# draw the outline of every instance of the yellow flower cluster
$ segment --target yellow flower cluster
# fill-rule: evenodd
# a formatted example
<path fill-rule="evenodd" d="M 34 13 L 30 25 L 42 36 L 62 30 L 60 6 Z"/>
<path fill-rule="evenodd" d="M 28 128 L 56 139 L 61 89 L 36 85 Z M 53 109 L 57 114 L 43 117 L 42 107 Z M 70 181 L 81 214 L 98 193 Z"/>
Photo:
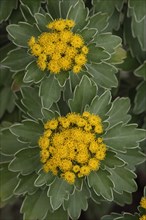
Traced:
<path fill-rule="evenodd" d="M 146 220 L 146 215 L 142 215 L 139 219 L 140 220 Z"/>
<path fill-rule="evenodd" d="M 50 31 L 48 32 L 43 32 L 37 39 L 33 36 L 29 39 L 28 44 L 31 50 L 32 55 L 36 56 L 37 58 L 37 64 L 39 68 L 43 71 L 47 68 L 51 73 L 56 74 L 60 73 L 62 71 L 67 71 L 72 70 L 75 74 L 79 73 L 82 68 L 82 67 L 87 61 L 88 48 L 89 47 L 85 46 L 83 38 L 78 34 L 74 34 L 71 30 L 71 28 L 73 28 L 75 24 L 73 20 L 65 19 L 57 19 L 59 20 L 55 20 L 47 25 L 47 26 Z"/>
<path fill-rule="evenodd" d="M 146 209 L 146 197 L 142 197 L 140 202 L 140 206 L 145 209 Z"/>
<path fill-rule="evenodd" d="M 41 161 L 43 164 L 43 169 L 46 173 L 51 171 L 54 175 L 57 175 L 65 180 L 72 185 L 75 181 L 76 177 L 83 177 L 89 175 L 91 171 L 95 171 L 99 169 L 101 159 L 104 160 L 106 153 L 107 148 L 100 136 L 101 133 L 103 133 L 103 129 L 101 119 L 99 116 L 91 114 L 88 112 L 83 112 L 82 115 L 74 113 L 68 113 L 65 117 L 61 117 L 47 121 L 44 125 L 44 134 L 39 138 L 38 142 L 40 149 L 41 147 L 40 154 Z"/>

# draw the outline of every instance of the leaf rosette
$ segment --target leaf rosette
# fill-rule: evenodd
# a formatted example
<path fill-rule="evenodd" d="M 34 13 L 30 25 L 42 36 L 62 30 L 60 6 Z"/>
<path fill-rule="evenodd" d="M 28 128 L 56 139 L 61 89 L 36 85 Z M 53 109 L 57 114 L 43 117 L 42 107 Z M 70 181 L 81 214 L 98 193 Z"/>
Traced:
<path fill-rule="evenodd" d="M 89 11 L 82 0 L 80 1 L 75 0 L 73 1 L 57 1 L 51 1 L 47 4 L 46 11 L 42 14 L 42 10 L 34 14 L 32 20 L 32 11 L 31 14 L 31 19 L 17 24 L 11 24 L 7 26 L 10 40 L 18 47 L 8 53 L 8 55 L 2 63 L 5 66 L 11 69 L 11 71 L 17 72 L 25 70 L 25 74 L 23 80 L 26 84 L 32 82 L 37 83 L 50 74 L 53 74 L 60 84 L 63 86 L 71 74 L 75 78 L 77 74 L 80 79 L 82 75 L 87 75 L 93 78 L 97 85 L 106 88 L 117 87 L 118 83 L 117 77 L 115 75 L 118 71 L 116 64 L 122 63 L 125 56 L 125 52 L 122 48 L 121 43 L 121 38 L 112 34 L 112 33 L 104 31 L 108 24 L 108 15 L 100 12 L 90 16 Z M 14 60 L 17 56 L 17 61 L 14 66 Z M 68 25 L 67 22 L 73 23 L 75 25 Z"/>
<path fill-rule="evenodd" d="M 19 95 L 21 102 L 16 104 L 25 112 L 25 119 L 21 123 L 17 123 L 7 128 L 2 130 L 1 139 L 1 145 L 3 160 L 1 167 L 2 182 L 1 199 L 8 202 L 11 197 L 23 195 L 24 201 L 21 208 L 21 212 L 24 213 L 24 219 L 61 219 L 78 219 L 82 210 L 87 210 L 89 198 L 98 204 L 102 200 L 115 202 L 122 205 L 131 203 L 132 196 L 132 192 L 136 191 L 137 187 L 135 180 L 136 176 L 134 172 L 137 164 L 141 163 L 145 160 L 145 156 L 141 151 L 138 143 L 146 138 L 146 131 L 142 129 L 138 129 L 136 124 L 128 124 L 131 118 L 128 112 L 130 106 L 129 99 L 125 98 L 118 98 L 111 102 L 111 94 L 108 89 L 100 96 L 96 84 L 88 76 L 83 76 L 78 84 L 76 85 L 71 98 L 69 99 L 62 95 L 61 91 L 57 89 L 58 84 L 51 85 L 57 87 L 53 95 L 50 90 L 45 88 L 44 80 L 39 88 L 35 87 L 23 86 Z M 68 139 L 75 140 L 77 147 L 67 147 L 73 149 L 77 159 L 66 156 L 65 160 L 71 159 L 69 163 L 64 163 L 55 167 L 55 171 L 51 168 L 44 169 L 45 162 L 54 159 L 53 167 L 55 162 L 55 154 L 53 152 L 53 147 L 62 151 L 57 155 L 65 157 L 65 151 L 63 147 L 70 141 Z M 94 141 L 100 140 L 100 142 L 104 143 L 105 149 L 103 158 L 100 157 L 99 166 L 97 166 L 97 154 L 97 145 L 88 146 L 89 150 L 83 147 L 83 152 L 89 152 L 84 156 L 79 149 L 81 146 L 80 139 L 83 143 L 87 140 L 88 132 L 95 134 Z M 78 120 L 68 123 L 66 119 L 76 115 Z M 53 135 L 51 140 L 48 139 L 41 143 L 45 131 L 46 138 L 50 137 L 50 130 Z M 80 133 L 77 132 L 78 141 L 74 135 L 70 135 L 73 130 L 80 129 Z M 63 134 L 63 142 L 58 144 L 62 137 L 58 139 L 57 134 Z M 44 146 L 50 154 L 50 158 L 46 153 L 42 152 Z M 72 173 L 72 175 L 66 176 L 66 172 Z M 50 141 L 52 148 L 48 144 L 48 140 Z M 88 119 L 91 115 L 94 120 Z M 50 80 L 51 75 L 45 80 Z M 76 151 L 80 152 L 79 158 Z M 96 118 L 100 119 L 97 124 Z M 66 136 L 61 132 L 66 132 Z M 99 126 L 97 130 L 96 124 Z M 58 160 L 56 156 L 57 164 Z"/>

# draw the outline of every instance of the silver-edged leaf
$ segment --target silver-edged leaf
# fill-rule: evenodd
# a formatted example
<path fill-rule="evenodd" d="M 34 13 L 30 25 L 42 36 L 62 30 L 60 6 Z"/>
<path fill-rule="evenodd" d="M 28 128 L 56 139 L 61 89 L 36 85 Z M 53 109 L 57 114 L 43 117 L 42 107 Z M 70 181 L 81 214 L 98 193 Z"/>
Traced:
<path fill-rule="evenodd" d="M 114 199 L 114 203 L 115 201 L 118 205 L 123 206 L 126 204 L 129 204 L 129 206 L 132 202 L 132 194 L 127 192 L 123 192 L 121 196 L 121 194 L 114 191 L 113 190 Z"/>
<path fill-rule="evenodd" d="M 36 187 L 40 187 L 46 184 L 47 185 L 49 186 L 51 183 L 52 185 L 52 183 L 56 177 L 50 172 L 46 173 L 41 170 L 39 173 L 39 175 L 36 179 L 34 183 L 34 184 Z"/>
<path fill-rule="evenodd" d="M 41 110 L 42 107 L 41 102 L 41 98 L 39 96 L 39 89 L 36 87 L 34 88 L 26 86 L 24 86 L 21 88 L 22 96 L 23 96 L 22 101 L 23 105 L 26 107 L 28 114 L 32 117 L 36 119 L 42 119 L 43 117 Z"/>
<path fill-rule="evenodd" d="M 26 49 L 20 48 L 16 48 L 18 49 L 15 49 L 9 52 L 6 58 L 2 61 L 2 65 L 6 66 L 6 67 L 10 68 L 10 70 L 15 72 L 16 71 L 20 71 L 25 69 L 25 68 L 34 58 L 28 54 Z M 14 61 L 18 60 L 17 61 L 17 62 Z"/>
<path fill-rule="evenodd" d="M 137 68 L 134 72 L 135 75 L 139 77 L 143 77 L 143 78 L 146 82 L 146 60 L 144 63 Z"/>
<path fill-rule="evenodd" d="M 99 12 L 97 13 L 96 13 L 92 16 L 90 17 L 89 21 L 90 21 L 88 25 L 88 28 L 96 28 L 99 34 L 100 33 L 108 26 L 108 15 L 105 13 Z"/>
<path fill-rule="evenodd" d="M 40 220 L 44 220 L 46 216 L 48 211 L 52 211 L 50 204 L 50 200 L 47 196 L 47 192 L 44 188 L 44 190 L 40 190 L 40 189 L 32 195 L 28 195 L 26 196 L 21 208 L 21 213 L 23 213 L 24 214 L 23 219 L 26 220 L 36 220 L 34 219 Z"/>
<path fill-rule="evenodd" d="M 77 112 L 81 113 L 83 112 L 86 105 L 90 105 L 91 102 L 96 94 L 97 90 L 97 88 L 93 82 L 85 75 L 86 76 L 83 76 L 80 82 L 80 84 L 76 86 L 74 93 L 73 99 L 70 99 L 69 101 L 69 105 L 72 112 Z"/>
<path fill-rule="evenodd" d="M 32 194 L 37 191 L 37 188 L 34 186 L 34 182 L 37 177 L 37 174 L 35 173 L 31 173 L 31 174 L 23 176 L 21 174 L 19 177 L 20 180 L 18 184 L 14 190 L 14 194 L 20 196 L 18 195 L 23 195 L 27 193 L 30 194 Z"/>
<path fill-rule="evenodd" d="M 39 11 L 40 9 L 41 4 L 41 0 L 34 0 L 36 1 L 32 0 L 20 0 L 21 2 L 21 4 L 28 6 L 28 9 L 29 7 L 32 13 L 33 14 Z"/>
<path fill-rule="evenodd" d="M 80 215 L 82 210 L 86 211 L 88 207 L 88 203 L 87 200 L 90 196 L 90 195 L 89 191 L 86 185 L 84 183 L 84 185 L 81 191 L 75 190 L 74 193 L 69 196 L 69 199 L 64 202 L 64 203 L 65 210 L 67 210 L 69 216 L 73 219 L 78 219 Z"/>
<path fill-rule="evenodd" d="M 16 135 L 19 139 L 25 143 L 29 143 L 31 147 L 32 146 L 37 146 L 38 140 L 39 138 L 42 134 L 44 130 L 43 125 L 41 122 L 39 123 L 32 120 L 26 120 L 24 121 L 20 124 L 14 124 L 10 129 L 12 133 Z"/>
<path fill-rule="evenodd" d="M 105 159 L 102 161 L 102 165 L 103 165 L 110 168 L 120 167 L 124 165 L 125 163 L 125 161 L 121 159 L 121 157 L 117 155 L 115 155 L 117 154 L 111 151 L 107 151 Z"/>
<path fill-rule="evenodd" d="M 115 74 L 116 74 L 118 70 L 112 65 L 107 63 L 103 63 L 97 64 L 98 63 L 93 63 L 91 64 L 86 64 L 88 70 L 87 70 L 89 74 L 93 77 L 93 79 L 97 85 L 102 86 L 100 87 L 106 88 L 117 87 L 118 83 L 118 82 L 117 78 Z"/>
<path fill-rule="evenodd" d="M 104 120 L 106 118 L 106 114 L 110 108 L 111 96 L 111 94 L 109 90 L 106 90 L 100 97 L 96 96 L 95 97 L 88 108 L 86 109 L 90 112 L 97 115 L 101 115 L 99 116 Z"/>
<path fill-rule="evenodd" d="M 70 19 L 74 20 L 75 24 L 74 29 L 73 27 L 73 31 L 77 31 L 78 29 L 81 30 L 87 25 L 87 19 L 88 13 L 89 13 L 87 8 L 86 8 L 83 0 L 78 0 L 78 1 L 74 6 L 73 4 L 69 11 L 67 15 L 67 18 Z"/>
<path fill-rule="evenodd" d="M 74 188 L 73 185 L 72 185 L 68 183 L 64 179 L 56 177 L 52 184 L 50 185 L 50 189 L 49 187 L 47 194 L 49 198 L 50 196 L 50 203 L 53 210 L 56 210 L 63 204 L 64 200 L 68 200 L 69 196 L 69 194 L 72 194 Z"/>
<path fill-rule="evenodd" d="M 114 186 L 112 181 L 109 179 L 110 173 L 108 171 L 99 169 L 97 172 L 91 172 L 89 176 L 88 177 L 88 182 L 89 186 L 93 188 L 94 192 L 98 195 L 103 197 L 105 199 L 109 201 L 112 201 L 113 199 L 113 186 Z"/>
<path fill-rule="evenodd" d="M 45 76 L 45 72 L 46 74 L 45 70 L 44 73 L 37 65 L 37 64 L 35 60 L 33 61 L 26 66 L 26 72 L 23 79 L 24 83 L 28 83 L 33 82 L 37 83 L 41 81 Z"/>
<path fill-rule="evenodd" d="M 74 5 L 79 1 L 77 0 L 69 0 L 65 1 L 67 0 L 62 0 L 60 3 L 61 14 L 61 18 L 66 19 L 67 14 L 70 9 L 72 6 L 73 5 Z"/>
<path fill-rule="evenodd" d="M 127 150 L 125 149 L 132 149 L 138 146 L 140 141 L 144 140 L 146 137 L 146 131 L 142 129 L 137 129 L 137 125 L 136 124 L 132 124 L 126 125 L 118 124 L 108 130 L 103 136 L 104 141 L 107 145 L 108 146 L 113 149 L 117 151 L 124 152 Z"/>
<path fill-rule="evenodd" d="M 4 164 L 2 164 L 0 169 L 1 185 L 0 195 L 0 199 L 4 201 L 11 198 L 13 195 L 13 191 L 17 185 L 19 180 L 17 177 L 17 174 L 12 172 L 8 170 L 8 164 L 6 163 Z"/>
<path fill-rule="evenodd" d="M 107 120 L 109 123 L 109 127 L 107 128 L 109 128 L 115 125 L 120 122 L 122 122 L 124 124 L 128 123 L 130 121 L 131 117 L 127 112 L 129 111 L 130 107 L 130 100 L 127 98 L 119 98 L 119 97 L 115 99 L 112 103 L 112 105 L 110 109 L 107 113 L 108 118 L 109 117 Z"/>
<path fill-rule="evenodd" d="M 26 47 L 27 49 L 28 45 L 28 40 L 29 40 L 31 36 L 38 37 L 40 34 L 40 32 L 36 26 L 34 24 L 33 26 L 25 22 L 19 22 L 19 24 L 11 24 L 7 26 L 7 30 L 9 34 L 12 38 L 12 41 L 18 46 Z"/>
<path fill-rule="evenodd" d="M 116 155 L 118 156 L 123 160 L 126 162 L 127 166 L 130 170 L 134 170 L 136 169 L 136 165 L 138 165 L 144 162 L 145 160 L 146 162 L 146 155 L 140 151 L 140 148 L 136 148 L 134 149 L 127 149 L 127 151 L 125 152 L 120 152 Z"/>
<path fill-rule="evenodd" d="M 60 208 L 56 210 L 53 212 L 48 212 L 47 216 L 46 217 L 44 220 L 50 220 L 48 219 L 53 220 L 69 220 L 69 217 L 66 211 L 64 211 L 64 210 L 61 206 Z"/>
<path fill-rule="evenodd" d="M 47 8 L 49 12 L 52 17 L 52 18 L 56 19 L 61 18 L 60 2 L 61 1 L 57 1 L 57 2 L 53 0 L 47 0 Z"/>
<path fill-rule="evenodd" d="M 137 87 L 136 90 L 137 90 L 134 101 L 135 105 L 133 111 L 135 114 L 139 114 L 145 111 L 146 111 L 146 94 L 145 96 L 146 90 L 146 81 L 142 81 Z"/>
<path fill-rule="evenodd" d="M 61 88 L 53 74 L 51 75 L 50 73 L 49 77 L 45 78 L 45 80 L 43 80 L 40 86 L 40 89 L 39 94 L 41 98 L 43 107 L 49 109 L 52 105 L 52 104 L 56 102 L 60 99 L 61 93 L 62 88 Z"/>
<path fill-rule="evenodd" d="M 5 0 L 1 0 L 0 3 L 0 11 L 1 9 L 0 18 L 0 23 L 1 23 L 9 18 L 12 12 L 12 10 L 17 8 L 18 1 L 16 0 L 12 0 L 9 2 L 10 3 L 6 5 L 6 1 Z"/>
<path fill-rule="evenodd" d="M 38 147 L 37 148 L 33 148 L 23 149 L 16 153 L 14 158 L 9 165 L 9 170 L 15 172 L 19 172 L 23 175 L 27 175 L 35 171 L 37 171 L 41 168 L 40 157 L 40 151 Z"/>
<path fill-rule="evenodd" d="M 137 185 L 134 179 L 136 178 L 136 174 L 134 173 L 130 170 L 125 167 L 121 166 L 123 167 L 117 167 L 114 169 L 110 169 L 110 168 L 108 169 L 111 175 L 109 176 L 110 180 L 114 183 L 114 190 L 122 196 L 122 193 L 125 192 L 131 193 L 136 191 L 137 189 Z"/>
<path fill-rule="evenodd" d="M 22 149 L 27 147 L 26 143 L 21 142 L 17 140 L 17 136 L 15 136 L 15 135 L 11 133 L 10 129 L 5 129 L 1 131 L 0 137 L 1 143 L 0 141 L 1 145 L 1 149 L 2 153 L 6 154 L 7 155 L 13 155 L 18 151 Z"/>
<path fill-rule="evenodd" d="M 37 25 L 40 30 L 40 31 L 44 32 L 48 32 L 48 28 L 46 27 L 48 24 L 49 23 L 53 21 L 53 20 L 50 14 L 48 13 L 44 14 L 46 15 L 39 13 L 35 13 L 35 15 L 34 16 L 37 23 Z"/>

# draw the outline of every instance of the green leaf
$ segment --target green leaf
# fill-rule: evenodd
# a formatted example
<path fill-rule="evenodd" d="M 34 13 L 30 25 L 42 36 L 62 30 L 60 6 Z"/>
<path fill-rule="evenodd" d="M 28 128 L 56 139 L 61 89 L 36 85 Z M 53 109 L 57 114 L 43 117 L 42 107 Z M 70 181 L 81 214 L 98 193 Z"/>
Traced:
<path fill-rule="evenodd" d="M 96 44 L 94 43 L 93 43 L 88 46 L 89 51 L 87 55 L 88 62 L 90 63 L 94 62 L 95 63 L 101 63 L 101 62 L 110 58 L 110 54 L 105 51 L 104 50 L 104 49 L 100 47 L 96 47 Z"/>
<path fill-rule="evenodd" d="M 0 91 L 0 101 L 1 99 L 0 108 L 0 119 L 3 116 L 6 110 L 11 113 L 14 109 L 15 105 L 14 100 L 15 100 L 14 95 L 10 87 L 11 86 L 5 86 L 7 87 L 3 87 Z"/>
<path fill-rule="evenodd" d="M 98 12 L 100 13 L 95 13 L 94 15 L 90 17 L 89 21 L 90 21 L 88 25 L 89 28 L 96 28 L 99 34 L 100 33 L 108 26 L 108 15 L 105 13 Z"/>
<path fill-rule="evenodd" d="M 73 5 L 77 5 L 75 4 L 79 1 L 77 0 L 69 0 L 65 1 L 67 0 L 63 0 L 60 2 L 61 14 L 61 18 L 67 19 L 66 18 L 67 14 L 70 9 L 70 7 Z"/>
<path fill-rule="evenodd" d="M 86 185 L 84 183 L 84 185 L 81 191 L 75 190 L 74 193 L 69 196 L 69 199 L 65 201 L 64 206 L 68 213 L 68 214 L 71 218 L 72 219 L 78 219 L 81 213 L 82 208 L 85 212 L 87 210 L 88 206 L 87 198 L 88 199 L 90 195 L 90 194 Z"/>
<path fill-rule="evenodd" d="M 47 0 L 47 8 L 52 17 L 52 18 L 56 19 L 61 17 L 60 5 L 60 1 L 57 1 L 57 2 L 53 0 Z"/>
<path fill-rule="evenodd" d="M 130 100 L 127 98 L 118 98 L 120 97 L 116 98 L 113 102 L 111 107 L 107 114 L 107 116 L 108 116 L 110 117 L 106 120 L 109 122 L 109 126 L 108 128 L 112 127 L 118 123 L 121 122 L 124 124 L 128 123 L 131 118 L 131 116 L 126 113 L 129 111 L 130 107 Z"/>
<path fill-rule="evenodd" d="M 104 33 L 106 34 L 102 33 L 104 34 L 100 34 L 96 36 L 95 35 L 94 41 L 95 41 L 97 46 L 99 47 L 103 47 L 106 51 L 110 53 L 110 54 L 114 52 L 117 47 L 121 45 L 122 39 L 119 37 L 115 35 L 113 35 L 110 33 Z"/>
<path fill-rule="evenodd" d="M 111 94 L 109 90 L 108 90 L 104 92 L 100 97 L 96 96 L 95 97 L 91 103 L 91 105 L 86 109 L 90 112 L 94 114 L 99 115 L 103 120 L 107 117 L 105 116 L 108 111 L 110 107 L 111 98 Z"/>
<path fill-rule="evenodd" d="M 18 48 L 16 49 L 15 49 L 9 52 L 7 57 L 2 61 L 2 65 L 6 66 L 6 67 L 10 68 L 10 70 L 15 72 L 16 71 L 20 71 L 25 69 L 25 68 L 34 58 L 28 54 L 26 49 Z M 14 61 L 18 60 L 17 61 L 17 62 Z"/>
<path fill-rule="evenodd" d="M 74 93 L 73 99 L 69 100 L 69 105 L 72 112 L 76 112 L 81 113 L 83 112 L 86 105 L 90 105 L 91 102 L 95 95 L 96 95 L 97 89 L 95 85 L 96 84 L 93 84 L 91 80 L 85 75 L 86 76 L 83 76 L 80 82 L 80 84 L 76 86 Z"/>
<path fill-rule="evenodd" d="M 103 135 L 104 141 L 107 145 L 108 146 L 113 149 L 117 151 L 124 152 L 126 151 L 126 147 L 128 149 L 132 149 L 138 146 L 139 145 L 138 142 L 142 141 L 146 136 L 146 131 L 141 129 L 136 129 L 137 125 L 133 124 L 127 125 L 116 124 L 118 125 L 116 125 L 108 130 L 106 134 Z"/>
<path fill-rule="evenodd" d="M 42 119 L 43 116 L 41 110 L 42 106 L 41 104 L 41 100 L 38 93 L 39 93 L 39 92 L 38 88 L 26 87 L 27 86 L 23 87 L 22 88 L 21 90 L 23 98 L 22 101 L 23 105 L 25 106 L 27 110 L 29 115 L 36 119 Z"/>
<path fill-rule="evenodd" d="M 85 4 L 84 4 L 83 0 L 78 1 L 74 6 L 73 4 L 69 11 L 67 15 L 67 18 L 70 19 L 74 20 L 75 24 L 75 25 L 73 29 L 73 31 L 77 31 L 79 28 L 79 30 L 83 29 L 86 26 L 87 22 L 88 10 L 89 9 L 85 8 Z"/>
<path fill-rule="evenodd" d="M 115 8 L 115 3 L 118 1 L 116 0 L 110 0 L 110 3 L 108 4 L 107 5 L 107 1 L 98 0 L 97 2 L 97 0 L 93 0 L 93 3 L 94 9 L 97 13 L 97 11 L 101 11 L 108 14 L 110 17 L 113 13 Z"/>
<path fill-rule="evenodd" d="M 129 5 L 128 3 L 129 8 L 131 8 L 134 12 L 134 16 L 136 17 L 136 21 L 139 23 L 142 19 L 143 20 L 146 15 L 145 11 L 146 13 L 146 6 L 145 1 L 141 0 L 137 1 L 138 0 L 129 0 Z"/>
<path fill-rule="evenodd" d="M 132 203 L 132 194 L 127 192 L 123 192 L 122 195 L 114 191 L 113 190 L 114 198 L 114 203 L 115 201 L 118 205 L 123 206 L 126 204 L 130 204 L 129 205 Z"/>
<path fill-rule="evenodd" d="M 57 117 L 60 115 L 58 111 L 57 110 L 59 109 L 56 108 L 52 109 L 52 105 L 50 110 L 49 110 L 45 108 L 42 109 L 42 113 L 44 117 L 44 120 L 43 120 L 46 124 L 47 121 Z"/>
<path fill-rule="evenodd" d="M 1 146 L 2 153 L 9 155 L 12 155 L 16 153 L 17 151 L 22 149 L 26 147 L 26 144 L 21 142 L 17 140 L 17 137 L 13 134 L 11 133 L 10 129 L 6 129 L 2 130 L 2 133 L 0 134 Z"/>
<path fill-rule="evenodd" d="M 48 23 L 52 22 L 53 19 L 52 18 L 50 14 L 48 13 L 44 15 L 40 13 L 35 13 L 35 15 L 34 16 L 37 23 L 38 28 L 39 26 L 40 31 L 44 32 L 48 32 L 48 28 L 46 27 Z"/>
<path fill-rule="evenodd" d="M 32 61 L 34 62 L 29 63 L 26 68 L 26 73 L 25 73 L 23 81 L 26 83 L 34 82 L 37 83 L 41 81 L 44 77 L 46 72 L 44 72 L 40 69 L 39 68 L 36 63 L 36 61 Z"/>
<path fill-rule="evenodd" d="M 125 58 L 126 58 L 126 53 L 127 55 L 126 51 L 127 50 L 125 50 L 120 46 L 115 49 L 115 53 L 113 53 L 110 59 L 111 60 L 108 60 L 109 63 L 114 64 L 119 64 L 123 63 Z"/>
<path fill-rule="evenodd" d="M 21 4 L 20 7 L 20 11 L 23 17 L 26 22 L 31 24 L 35 23 L 35 20 L 33 15 L 29 7 L 26 5 Z M 21 20 L 22 22 L 22 19 L 18 19 L 18 21 L 14 22 L 11 23 L 17 23 Z"/>
<path fill-rule="evenodd" d="M 134 170 L 136 169 L 135 166 L 140 164 L 144 162 L 145 160 L 146 162 L 146 156 L 145 154 L 141 152 L 139 148 L 134 148 L 136 149 L 126 149 L 128 150 L 124 153 L 118 153 L 118 156 L 126 162 L 127 166 L 130 170 Z"/>
<path fill-rule="evenodd" d="M 109 201 L 112 201 L 113 199 L 113 191 L 112 193 L 113 184 L 109 178 L 110 173 L 105 170 L 102 170 L 100 169 L 96 172 L 91 172 L 89 176 L 88 177 L 88 183 L 90 187 L 93 187 L 93 189 L 97 195 L 100 195 L 105 199 Z"/>
<path fill-rule="evenodd" d="M 120 156 L 115 154 L 115 153 L 111 151 L 107 151 L 105 159 L 102 161 L 102 165 L 106 165 L 104 166 L 111 168 L 120 167 L 124 165 L 125 163 L 123 160 L 122 161 Z"/>
<path fill-rule="evenodd" d="M 117 71 L 117 69 L 113 66 L 109 64 L 105 63 L 96 64 L 94 63 L 92 64 L 86 64 L 86 65 L 88 69 L 88 73 L 93 76 L 93 78 L 96 84 L 102 87 L 106 88 L 117 87 L 118 83 L 118 81 L 115 75 L 115 74 Z"/>
<path fill-rule="evenodd" d="M 50 199 L 50 203 L 53 210 L 57 210 L 63 203 L 66 198 L 66 201 L 69 197 L 69 193 L 70 195 L 73 190 L 73 185 L 71 185 L 64 180 L 64 179 L 56 177 L 54 182 L 51 184 L 47 194 Z"/>
<path fill-rule="evenodd" d="M 68 78 L 69 78 L 69 73 L 64 72 L 60 72 L 60 73 L 55 75 L 56 80 L 57 78 L 58 84 L 61 86 L 59 87 L 64 87 Z"/>
<path fill-rule="evenodd" d="M 109 177 L 111 180 L 113 182 L 115 191 L 121 194 L 124 192 L 122 191 L 126 192 L 131 193 L 136 191 L 137 189 L 137 185 L 135 181 L 134 182 L 134 178 L 136 178 L 136 175 L 131 171 L 125 167 L 117 167 L 114 169 L 108 169 L 111 175 Z"/>
<path fill-rule="evenodd" d="M 52 104 L 56 102 L 60 99 L 61 93 L 61 88 L 53 74 L 51 75 L 50 73 L 49 77 L 42 81 L 41 85 L 40 86 L 40 92 L 39 92 L 42 102 L 42 104 L 44 108 L 48 108 L 49 109 L 52 105 Z"/>
<path fill-rule="evenodd" d="M 9 165 L 9 170 L 15 172 L 21 172 L 22 175 L 27 175 L 35 171 L 36 170 L 40 169 L 41 164 L 40 163 L 40 154 L 39 156 L 40 151 L 39 148 L 30 148 L 26 149 L 23 149 L 16 153 L 15 157 L 11 162 Z"/>
<path fill-rule="evenodd" d="M 146 60 L 144 63 L 137 68 L 134 72 L 135 75 L 139 77 L 143 77 L 146 82 Z"/>
<path fill-rule="evenodd" d="M 1 184 L 0 197 L 0 199 L 4 201 L 5 200 L 6 200 L 12 197 L 13 195 L 13 191 L 16 186 L 17 185 L 19 180 L 18 179 L 16 173 L 10 172 L 7 167 L 7 164 L 2 164 L 4 165 L 1 165 L 0 173 L 1 181 L 0 180 Z"/>
<path fill-rule="evenodd" d="M 51 211 L 50 200 L 47 196 L 47 194 L 46 190 L 38 190 L 35 194 L 26 196 L 21 208 L 21 213 L 24 213 L 24 220 L 33 220 L 37 219 L 38 220 L 43 220 L 46 216 L 48 211 Z"/>
<path fill-rule="evenodd" d="M 67 212 L 65 211 L 64 210 L 61 206 L 60 208 L 56 210 L 53 212 L 48 212 L 47 217 L 46 216 L 45 220 L 69 220 L 69 218 Z"/>
<path fill-rule="evenodd" d="M 19 176 L 19 178 L 20 180 L 18 184 L 14 190 L 14 194 L 20 196 L 18 195 L 23 195 L 27 193 L 30 194 L 32 194 L 37 191 L 37 189 L 34 185 L 34 182 L 37 176 L 37 174 L 35 173 L 33 173 L 28 175 L 22 176 L 23 175 Z"/>
<path fill-rule="evenodd" d="M 28 6 L 28 9 L 29 7 L 32 13 L 33 14 L 39 11 L 40 9 L 41 4 L 41 0 L 34 0 L 36 1 L 32 0 L 20 0 L 21 2 L 21 4 L 23 4 L 27 6 Z"/>
<path fill-rule="evenodd" d="M 146 111 L 146 97 L 145 93 L 146 91 L 146 81 L 141 82 L 139 85 L 138 85 L 136 89 L 137 91 L 134 101 L 135 105 L 133 111 L 135 114 L 139 114 L 145 111 Z"/>
<path fill-rule="evenodd" d="M 44 184 L 48 185 L 52 184 L 52 183 L 56 177 L 50 172 L 46 173 L 41 170 L 38 177 L 37 178 L 34 183 L 34 184 L 36 187 L 40 187 L 44 185 Z"/>
<path fill-rule="evenodd" d="M 39 138 L 42 134 L 44 130 L 42 123 L 40 124 L 32 120 L 26 120 L 21 124 L 15 124 L 10 128 L 11 132 L 15 134 L 15 135 L 19 137 L 19 139 L 23 141 L 23 142 L 30 143 L 30 146 L 36 146 Z"/>
<path fill-rule="evenodd" d="M 84 40 L 84 42 L 88 43 L 87 44 L 91 42 L 93 40 L 95 33 L 96 35 L 97 30 L 93 28 L 84 28 L 80 33 Z M 88 47 L 89 49 L 89 46 Z"/>
<path fill-rule="evenodd" d="M 28 45 L 28 40 L 29 40 L 31 36 L 38 37 L 39 34 L 40 36 L 40 33 L 37 27 L 34 24 L 33 26 L 25 22 L 19 22 L 19 24 L 11 24 L 7 26 L 7 30 L 9 34 L 12 38 L 13 39 L 13 43 L 17 45 L 18 46 L 26 47 L 27 49 Z"/>
<path fill-rule="evenodd" d="M 9 2 L 10 3 L 6 5 L 6 1 L 5 0 L 1 0 L 0 3 L 0 23 L 1 23 L 6 20 L 8 20 L 8 19 L 11 14 L 12 10 L 17 8 L 18 1 L 16 0 L 12 0 Z"/>

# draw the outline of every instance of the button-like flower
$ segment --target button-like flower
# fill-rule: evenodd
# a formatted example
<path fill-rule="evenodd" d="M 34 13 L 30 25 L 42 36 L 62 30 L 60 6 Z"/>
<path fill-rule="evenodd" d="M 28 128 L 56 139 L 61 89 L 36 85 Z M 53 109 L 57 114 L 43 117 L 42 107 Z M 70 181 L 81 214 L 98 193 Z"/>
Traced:
<path fill-rule="evenodd" d="M 85 5 L 83 0 L 79 0 L 74 5 L 74 2 L 67 3 L 67 1 L 56 1 L 55 5 L 58 15 L 53 13 L 50 1 L 45 14 L 37 13 L 33 15 L 35 17 L 31 21 L 21 22 L 17 24 L 12 24 L 8 25 L 7 30 L 13 42 L 18 48 L 8 53 L 8 57 L 3 61 L 3 65 L 8 67 L 14 71 L 26 70 L 23 80 L 25 83 L 34 82 L 36 83 L 41 81 L 45 77 L 52 73 L 59 83 L 59 84 L 64 85 L 67 80 L 70 76 L 76 79 L 76 75 L 77 73 L 79 78 L 83 75 L 87 75 L 93 78 L 97 85 L 108 88 L 117 87 L 118 81 L 115 75 L 118 70 L 115 65 L 122 62 L 125 57 L 125 52 L 122 48 L 121 43 L 121 38 L 105 31 L 108 24 L 108 16 L 104 13 L 89 14 L 89 10 Z M 17 61 L 15 66 L 11 67 L 10 59 L 17 56 L 19 60 Z M 23 62 L 23 65 L 19 64 Z"/>

